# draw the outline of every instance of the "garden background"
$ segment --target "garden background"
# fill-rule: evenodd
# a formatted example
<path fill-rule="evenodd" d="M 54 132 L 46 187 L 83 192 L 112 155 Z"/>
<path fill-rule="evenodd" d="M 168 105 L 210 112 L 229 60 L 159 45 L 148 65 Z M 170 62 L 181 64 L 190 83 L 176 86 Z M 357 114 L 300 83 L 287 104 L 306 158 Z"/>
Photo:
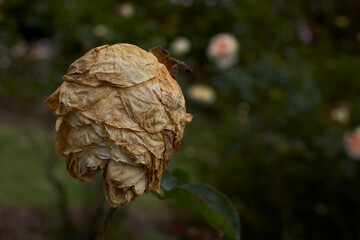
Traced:
<path fill-rule="evenodd" d="M 227 195 L 240 214 L 242 239 L 360 239 L 360 166 L 359 157 L 360 141 L 347 141 L 360 122 L 360 2 L 353 0 L 296 0 L 292 1 L 212 0 L 93 1 L 77 0 L 0 0 L 0 239 L 87 239 L 105 205 L 101 186 L 86 184 L 70 177 L 66 171 L 64 159 L 55 154 L 54 114 L 42 104 L 44 99 L 60 85 L 69 65 L 89 50 L 97 46 L 122 42 L 135 44 L 146 50 L 158 45 L 171 50 L 172 56 L 185 62 L 194 69 L 191 75 L 181 69 L 178 80 L 187 101 L 187 111 L 194 115 L 193 121 L 187 125 L 180 149 L 174 156 L 169 166 L 171 170 L 178 168 L 190 172 L 191 180 L 209 183 Z M 108 239 L 218 239 L 220 234 L 206 225 L 205 221 L 176 202 L 164 202 L 148 193 L 119 210 L 108 234 Z M 222 44 L 230 50 L 224 56 L 212 49 L 216 36 L 224 37 Z"/>

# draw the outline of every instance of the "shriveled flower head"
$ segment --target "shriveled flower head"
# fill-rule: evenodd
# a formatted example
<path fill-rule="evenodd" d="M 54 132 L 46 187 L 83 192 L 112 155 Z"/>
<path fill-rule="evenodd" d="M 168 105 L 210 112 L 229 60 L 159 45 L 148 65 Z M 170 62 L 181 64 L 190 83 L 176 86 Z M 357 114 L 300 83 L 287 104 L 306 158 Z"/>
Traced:
<path fill-rule="evenodd" d="M 231 67 L 237 63 L 238 59 L 239 44 L 237 40 L 232 34 L 222 33 L 216 35 L 210 39 L 209 44 L 207 50 L 207 55 L 210 60 L 214 61 L 217 66 L 221 69 L 226 69 L 230 67 Z"/>
<path fill-rule="evenodd" d="M 67 169 L 72 176 L 86 182 L 93 182 L 95 175 L 103 168 L 103 185 L 106 198 L 111 207 L 116 207 L 126 204 L 142 193 L 152 190 L 159 190 L 161 177 L 164 173 L 174 151 L 178 149 L 186 123 L 191 121 L 192 116 L 186 112 L 184 99 L 181 89 L 175 80 L 177 71 L 175 61 L 168 57 L 169 53 L 159 47 L 148 52 L 130 44 L 116 44 L 111 46 L 105 45 L 93 49 L 70 65 L 67 73 L 63 78 L 64 82 L 53 94 L 46 99 L 45 104 L 51 108 L 58 117 L 56 123 L 57 138 L 55 147 L 57 152 L 66 158 Z"/>

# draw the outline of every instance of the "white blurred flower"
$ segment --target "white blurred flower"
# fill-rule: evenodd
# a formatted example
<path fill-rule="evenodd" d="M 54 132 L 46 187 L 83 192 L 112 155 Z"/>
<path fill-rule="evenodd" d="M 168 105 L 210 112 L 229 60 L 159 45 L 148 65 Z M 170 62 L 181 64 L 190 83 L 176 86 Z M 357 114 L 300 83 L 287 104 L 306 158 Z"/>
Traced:
<path fill-rule="evenodd" d="M 196 85 L 192 85 L 188 90 L 188 94 L 191 99 L 195 101 L 208 104 L 212 104 L 216 99 L 216 94 L 214 90 L 211 87 L 203 85 L 197 84 Z"/>
<path fill-rule="evenodd" d="M 210 39 L 209 44 L 207 50 L 207 55 L 209 59 L 214 61 L 215 63 L 219 68 L 224 70 L 233 66 L 238 62 L 238 58 L 239 44 L 237 40 L 232 34 L 222 33 L 216 35 Z"/>
<path fill-rule="evenodd" d="M 48 59 L 52 57 L 55 51 L 54 52 L 54 48 L 53 44 L 50 39 L 44 38 L 41 39 L 32 43 L 31 44 L 30 48 L 30 52 L 29 54 L 31 58 L 42 60 Z"/>
<path fill-rule="evenodd" d="M 24 56 L 28 50 L 29 48 L 27 41 L 23 40 L 22 40 L 18 42 L 10 49 L 10 55 L 15 58 Z"/>
<path fill-rule="evenodd" d="M 306 44 L 310 43 L 313 39 L 313 34 L 309 26 L 305 20 L 303 19 L 298 19 L 295 24 L 296 27 L 299 35 L 299 38 L 301 42 Z"/>
<path fill-rule="evenodd" d="M 350 117 L 350 113 L 349 109 L 345 106 L 340 106 L 334 109 L 330 112 L 330 116 L 333 121 L 340 123 L 347 123 L 349 121 Z"/>
<path fill-rule="evenodd" d="M 97 24 L 99 25 L 94 26 L 93 31 L 94 34 L 99 37 L 103 37 L 107 35 L 108 35 L 109 31 L 109 29 L 107 28 L 108 27 L 102 24 Z"/>
<path fill-rule="evenodd" d="M 128 3 L 125 3 L 118 5 L 117 10 L 118 15 L 119 15 L 125 18 L 129 18 L 129 17 L 133 16 L 134 12 L 134 8 L 133 8 L 132 4 Z"/>
<path fill-rule="evenodd" d="M 173 40 L 170 45 L 170 50 L 172 54 L 179 55 L 183 55 L 188 53 L 191 49 L 191 43 L 188 38 L 184 37 L 180 36 L 182 37 L 178 37 Z"/>
<path fill-rule="evenodd" d="M 349 157 L 356 160 L 360 160 L 360 127 L 357 127 L 353 133 L 349 133 L 345 134 L 344 139 L 344 147 L 346 152 Z"/>

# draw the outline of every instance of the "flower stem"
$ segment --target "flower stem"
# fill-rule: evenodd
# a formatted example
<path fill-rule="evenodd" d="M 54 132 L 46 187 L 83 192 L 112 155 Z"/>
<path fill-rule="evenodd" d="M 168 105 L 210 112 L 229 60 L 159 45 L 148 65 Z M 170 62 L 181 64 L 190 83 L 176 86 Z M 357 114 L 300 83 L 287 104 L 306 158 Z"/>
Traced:
<path fill-rule="evenodd" d="M 153 191 L 151 191 L 152 194 L 158 198 L 162 200 L 166 199 L 166 196 L 163 195 L 158 193 L 159 192 Z"/>
<path fill-rule="evenodd" d="M 117 208 L 110 207 L 108 211 L 104 222 L 103 225 L 99 231 L 97 235 L 96 240 L 104 240 L 104 237 L 107 230 L 111 222 Z"/>

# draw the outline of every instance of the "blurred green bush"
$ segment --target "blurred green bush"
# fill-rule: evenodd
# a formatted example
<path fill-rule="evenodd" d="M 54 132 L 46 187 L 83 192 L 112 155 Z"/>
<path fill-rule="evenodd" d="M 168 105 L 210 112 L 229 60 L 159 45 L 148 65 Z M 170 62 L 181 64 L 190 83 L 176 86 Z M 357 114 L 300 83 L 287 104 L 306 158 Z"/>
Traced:
<path fill-rule="evenodd" d="M 179 164 L 188 164 L 198 179 L 212 184 L 227 194 L 236 205 L 241 217 L 243 239 L 359 239 L 360 211 L 360 170 L 359 163 L 348 158 L 343 149 L 343 136 L 348 131 L 352 131 L 360 122 L 359 76 L 360 72 L 360 2 L 335 0 L 257 1 L 216 0 L 122 1 L 46 0 L 2 0 L 0 6 L 0 103 L 22 109 L 35 108 L 62 82 L 62 77 L 70 63 L 95 46 L 123 42 L 131 43 L 147 49 L 157 45 L 170 49 L 174 39 L 182 35 L 190 41 L 191 49 L 172 55 L 190 64 L 195 72 L 191 75 L 183 73 L 178 80 L 187 96 L 189 112 L 194 113 L 194 121 L 187 129 L 181 152 L 176 157 Z M 212 37 L 220 33 L 229 33 L 238 40 L 240 48 L 234 67 L 219 68 L 207 56 L 208 43 Z M 198 84 L 209 87 L 214 91 L 212 100 L 200 100 L 188 90 Z"/>

